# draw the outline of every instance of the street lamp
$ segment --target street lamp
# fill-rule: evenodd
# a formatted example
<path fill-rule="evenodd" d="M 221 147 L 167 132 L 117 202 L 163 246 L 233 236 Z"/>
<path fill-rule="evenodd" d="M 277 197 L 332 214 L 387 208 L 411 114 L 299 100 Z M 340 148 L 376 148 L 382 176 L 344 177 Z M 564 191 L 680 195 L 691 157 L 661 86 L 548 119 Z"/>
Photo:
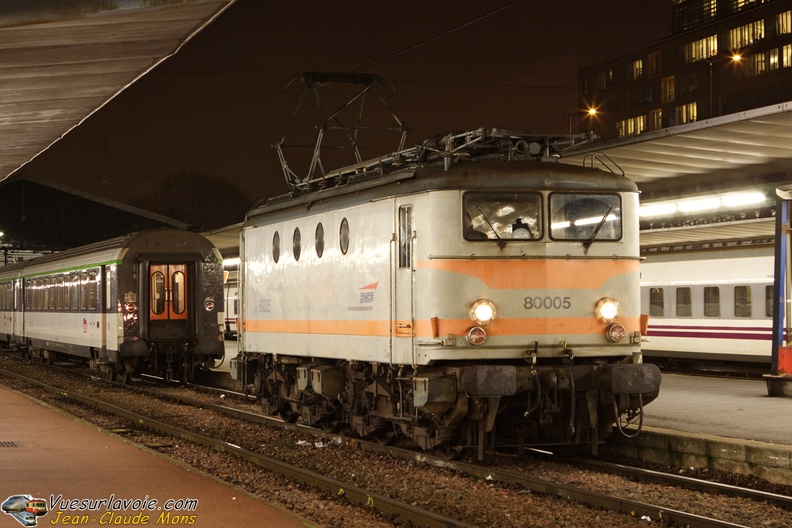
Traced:
<path fill-rule="evenodd" d="M 597 114 L 597 108 L 589 108 L 589 109 L 572 113 L 567 114 L 568 118 L 568 133 L 569 137 L 570 145 L 572 144 L 572 117 L 580 115 L 587 115 L 591 118 Z"/>
<path fill-rule="evenodd" d="M 713 112 L 713 64 L 719 62 L 726 61 L 730 61 L 736 63 L 740 61 L 742 57 L 738 53 L 731 56 L 713 59 L 705 59 L 709 66 L 709 118 L 714 117 Z"/>

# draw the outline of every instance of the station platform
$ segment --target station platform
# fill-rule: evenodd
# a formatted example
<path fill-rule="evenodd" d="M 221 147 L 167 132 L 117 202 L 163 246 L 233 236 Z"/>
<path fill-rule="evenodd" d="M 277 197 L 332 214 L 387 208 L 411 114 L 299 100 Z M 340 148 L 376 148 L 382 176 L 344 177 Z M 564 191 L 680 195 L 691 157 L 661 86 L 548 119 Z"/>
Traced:
<path fill-rule="evenodd" d="M 280 527 L 305 527 L 314 525 L 295 514 L 264 502 L 229 484 L 192 470 L 153 451 L 137 447 L 118 437 L 44 406 L 0 384 L 0 501 L 5 505 L 12 496 L 28 495 L 47 502 L 47 514 L 34 519 L 18 518 L 0 509 L 0 528 L 27 526 L 73 525 L 88 526 L 114 525 L 133 526 L 182 525 L 212 528 L 223 526 L 239 528 Z"/>
<path fill-rule="evenodd" d="M 663 373 L 659 397 L 645 407 L 645 425 L 699 434 L 708 434 L 743 440 L 752 440 L 782 445 L 792 445 L 792 399 L 785 397 L 770 397 L 764 380 L 721 378 Z"/>
<path fill-rule="evenodd" d="M 788 397 L 770 397 L 764 380 L 721 378 L 663 373 L 659 397 L 645 407 L 642 432 L 632 439 L 615 434 L 607 439 L 607 452 L 678 468 L 703 469 L 736 473 L 759 478 L 776 484 L 789 485 L 792 481 L 792 420 L 788 419 L 792 412 L 792 399 Z"/>

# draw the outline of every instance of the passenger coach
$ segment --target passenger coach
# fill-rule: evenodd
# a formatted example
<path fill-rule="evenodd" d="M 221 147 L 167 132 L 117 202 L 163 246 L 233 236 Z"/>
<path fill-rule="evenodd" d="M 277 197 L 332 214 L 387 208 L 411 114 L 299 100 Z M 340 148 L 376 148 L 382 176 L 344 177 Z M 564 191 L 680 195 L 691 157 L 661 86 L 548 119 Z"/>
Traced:
<path fill-rule="evenodd" d="M 562 165 L 544 156 L 552 149 L 546 140 L 525 134 L 480 130 L 440 138 L 413 149 L 338 171 L 294 189 L 292 194 L 263 203 L 250 211 L 241 236 L 241 337 L 237 376 L 253 382 L 264 411 L 328 428 L 346 424 L 362 436 L 407 436 L 426 449 L 440 445 L 477 446 L 481 455 L 485 443 L 520 445 L 597 444 L 621 418 L 639 421 L 643 405 L 658 395 L 660 376 L 656 366 L 641 364 L 637 191 L 635 184 L 622 175 L 597 169 Z"/>
<path fill-rule="evenodd" d="M 187 231 L 165 229 L 143 232 L 45 256 L 31 261 L 0 268 L 0 341 L 31 356 L 50 361 L 62 356 L 85 359 L 112 379 L 121 374 L 126 380 L 130 375 L 144 371 L 159 373 L 168 378 L 191 379 L 196 366 L 211 365 L 225 355 L 218 318 L 223 308 L 222 260 L 218 251 L 205 237 Z"/>

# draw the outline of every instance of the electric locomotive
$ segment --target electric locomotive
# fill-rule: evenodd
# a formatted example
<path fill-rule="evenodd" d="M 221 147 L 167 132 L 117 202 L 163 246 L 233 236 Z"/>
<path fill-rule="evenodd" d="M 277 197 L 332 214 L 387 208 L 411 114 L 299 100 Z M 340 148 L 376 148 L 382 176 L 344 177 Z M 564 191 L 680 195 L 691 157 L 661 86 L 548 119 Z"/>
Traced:
<path fill-rule="evenodd" d="M 642 363 L 639 283 L 638 198 L 637 186 L 621 174 L 592 167 L 576 167 L 557 163 L 553 138 L 526 133 L 481 129 L 444 136 L 415 147 L 298 183 L 289 194 L 260 203 L 249 212 L 241 233 L 240 296 L 240 354 L 231 364 L 235 376 L 254 389 L 265 412 L 324 428 L 348 427 L 361 436 L 387 440 L 404 435 L 422 448 L 476 448 L 481 459 L 486 445 L 527 446 L 590 445 L 593 451 L 614 426 L 640 423 L 644 405 L 657 396 L 661 380 L 657 366 Z"/>
<path fill-rule="evenodd" d="M 223 273 L 220 252 L 200 234 L 174 229 L 163 229 L 142 232 L 37 258 L 31 261 L 0 268 L 0 341 L 28 356 L 52 362 L 60 356 L 85 360 L 112 379 L 121 375 L 126 382 L 132 374 L 155 372 L 169 379 L 191 380 L 197 367 L 212 366 L 225 355 L 218 316 L 223 310 Z"/>

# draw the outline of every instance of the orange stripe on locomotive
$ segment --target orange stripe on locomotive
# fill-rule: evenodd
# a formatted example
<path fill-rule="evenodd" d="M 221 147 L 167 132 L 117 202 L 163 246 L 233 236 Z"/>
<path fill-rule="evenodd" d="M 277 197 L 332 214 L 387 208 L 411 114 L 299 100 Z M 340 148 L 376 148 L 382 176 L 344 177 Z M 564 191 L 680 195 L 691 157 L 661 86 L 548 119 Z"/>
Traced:
<path fill-rule="evenodd" d="M 489 261 L 429 260 L 416 263 L 417 269 L 428 269 L 460 274 L 477 279 L 493 290 L 531 290 L 537 292 L 560 289 L 587 291 L 602 287 L 607 281 L 632 273 L 638 273 L 640 263 L 636 260 L 560 260 L 556 262 L 547 260 Z M 402 330 L 410 325 L 410 321 L 342 319 L 326 320 L 246 320 L 243 327 L 246 332 L 280 334 L 337 335 L 383 337 L 403 337 L 434 338 L 447 335 L 465 335 L 472 322 L 467 318 L 423 319 L 414 321 L 413 334 Z M 595 320 L 592 314 L 575 317 L 499 317 L 488 326 L 488 334 L 501 336 L 540 335 L 602 335 L 610 324 Z M 640 315 L 622 315 L 619 320 L 629 334 L 640 330 Z"/>

